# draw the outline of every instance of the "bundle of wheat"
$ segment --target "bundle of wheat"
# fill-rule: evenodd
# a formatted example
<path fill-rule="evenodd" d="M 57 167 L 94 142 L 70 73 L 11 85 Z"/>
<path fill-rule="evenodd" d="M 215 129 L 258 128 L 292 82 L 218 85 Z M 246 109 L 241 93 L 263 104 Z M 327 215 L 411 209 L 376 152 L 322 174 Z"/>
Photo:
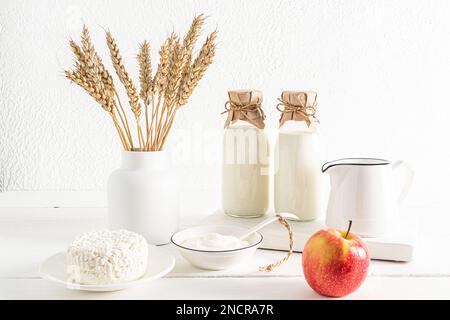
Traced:
<path fill-rule="evenodd" d="M 159 50 L 160 61 L 153 76 L 149 41 L 145 41 L 140 45 L 138 55 L 140 88 L 139 92 L 125 67 L 116 41 L 110 32 L 106 32 L 106 39 L 114 69 L 127 94 L 129 105 L 136 123 L 136 130 L 131 127 L 112 77 L 102 62 L 91 41 L 89 30 L 84 25 L 81 37 L 81 45 L 70 39 L 70 46 L 75 58 L 75 70 L 65 70 L 65 76 L 88 92 L 112 118 L 124 149 L 128 151 L 155 151 L 162 150 L 173 123 L 176 114 L 179 108 L 186 104 L 193 91 L 211 63 L 215 54 L 215 43 L 217 32 L 213 32 L 209 35 L 194 60 L 193 57 L 194 46 L 199 37 L 205 18 L 203 14 L 194 18 L 189 30 L 183 40 L 173 33 L 169 36 Z M 144 109 L 144 116 L 145 130 L 142 124 L 142 109 Z M 137 141 L 132 138 L 137 136 Z"/>

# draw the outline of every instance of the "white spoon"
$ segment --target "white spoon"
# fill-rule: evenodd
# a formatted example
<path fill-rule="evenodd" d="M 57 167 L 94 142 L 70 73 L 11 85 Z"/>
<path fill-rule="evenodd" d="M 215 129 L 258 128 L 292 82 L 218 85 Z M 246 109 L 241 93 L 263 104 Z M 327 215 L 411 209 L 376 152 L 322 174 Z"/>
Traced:
<path fill-rule="evenodd" d="M 276 215 L 272 217 L 268 218 L 255 226 L 249 230 L 244 234 L 241 236 L 239 236 L 239 239 L 242 240 L 246 238 L 257 231 L 261 229 L 267 225 L 279 219 Z M 298 217 L 292 214 L 288 213 L 280 213 L 278 214 L 284 218 L 295 220 L 298 220 Z"/>

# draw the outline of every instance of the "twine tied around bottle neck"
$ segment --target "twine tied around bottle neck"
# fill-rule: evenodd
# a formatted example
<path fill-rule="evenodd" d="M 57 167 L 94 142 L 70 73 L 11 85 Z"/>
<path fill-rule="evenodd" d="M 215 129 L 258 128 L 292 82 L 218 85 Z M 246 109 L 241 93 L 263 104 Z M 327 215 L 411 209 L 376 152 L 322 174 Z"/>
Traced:
<path fill-rule="evenodd" d="M 310 126 L 313 121 L 319 122 L 316 116 L 317 100 L 317 96 L 315 96 L 312 104 L 308 105 L 307 96 L 306 96 L 303 103 L 293 104 L 281 98 L 278 98 L 279 104 L 276 105 L 277 110 L 281 112 L 281 116 L 279 122 L 280 127 L 287 121 L 291 120 L 298 121 L 305 121 L 308 127 Z M 283 108 L 279 107 L 283 106 Z"/>
<path fill-rule="evenodd" d="M 260 129 L 264 129 L 265 125 L 264 123 L 265 115 L 261 107 L 261 102 L 258 102 L 246 104 L 238 104 L 230 100 L 225 103 L 225 110 L 221 114 L 229 113 L 224 126 L 225 129 L 232 123 L 238 120 L 246 121 L 250 123 L 256 127 Z"/>
<path fill-rule="evenodd" d="M 265 266 L 261 266 L 259 267 L 259 271 L 266 272 L 270 272 L 277 267 L 278 267 L 288 260 L 292 254 L 293 253 L 293 249 L 294 241 L 292 228 L 288 221 L 283 217 L 279 214 L 277 214 L 278 219 L 281 224 L 287 229 L 289 236 L 289 250 L 287 255 L 282 259 L 274 263 Z"/>

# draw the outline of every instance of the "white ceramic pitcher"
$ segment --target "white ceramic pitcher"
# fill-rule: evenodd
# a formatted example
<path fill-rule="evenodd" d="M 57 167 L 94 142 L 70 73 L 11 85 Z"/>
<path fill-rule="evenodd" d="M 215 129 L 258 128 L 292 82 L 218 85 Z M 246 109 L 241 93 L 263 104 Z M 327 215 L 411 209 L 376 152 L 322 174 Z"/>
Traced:
<path fill-rule="evenodd" d="M 402 161 L 397 161 L 391 164 L 388 160 L 369 158 L 346 158 L 325 163 L 322 167 L 322 172 L 329 173 L 331 180 L 331 187 L 327 211 L 326 224 L 329 227 L 344 230 L 348 227 L 349 220 L 352 220 L 352 232 L 364 237 L 376 237 L 391 233 L 398 224 L 398 205 L 406 196 L 412 184 L 413 170 Z M 406 174 L 401 189 L 397 191 L 393 172 L 402 167 L 406 169 Z"/>

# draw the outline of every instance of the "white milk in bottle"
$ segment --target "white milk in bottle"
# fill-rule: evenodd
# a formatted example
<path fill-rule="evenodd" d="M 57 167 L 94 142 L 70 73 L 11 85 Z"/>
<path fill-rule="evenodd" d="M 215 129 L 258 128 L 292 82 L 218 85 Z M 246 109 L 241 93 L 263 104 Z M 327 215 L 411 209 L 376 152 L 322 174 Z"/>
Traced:
<path fill-rule="evenodd" d="M 228 91 L 229 99 L 224 112 L 229 114 L 226 121 L 223 142 L 222 187 L 222 201 L 223 211 L 230 216 L 239 217 L 258 217 L 264 215 L 268 209 L 269 199 L 269 147 L 268 140 L 264 132 L 264 114 L 261 108 L 262 96 L 261 91 L 244 90 Z"/>
<path fill-rule="evenodd" d="M 280 120 L 280 128 L 275 152 L 274 205 L 276 212 L 288 212 L 296 215 L 300 221 L 314 220 L 324 212 L 327 195 L 325 178 L 321 171 L 322 159 L 323 158 L 319 134 L 319 123 L 315 117 L 317 93 L 309 91 L 286 91 L 282 93 L 278 110 L 282 112 Z"/>

